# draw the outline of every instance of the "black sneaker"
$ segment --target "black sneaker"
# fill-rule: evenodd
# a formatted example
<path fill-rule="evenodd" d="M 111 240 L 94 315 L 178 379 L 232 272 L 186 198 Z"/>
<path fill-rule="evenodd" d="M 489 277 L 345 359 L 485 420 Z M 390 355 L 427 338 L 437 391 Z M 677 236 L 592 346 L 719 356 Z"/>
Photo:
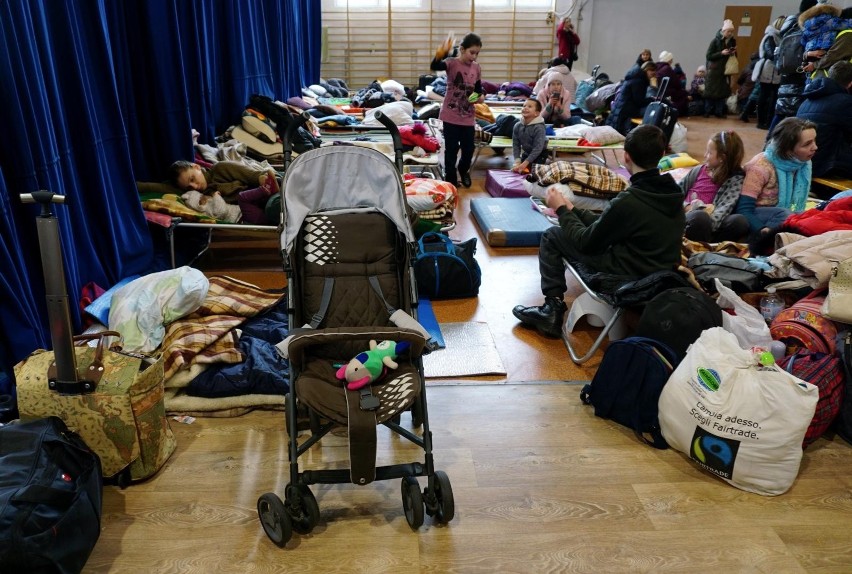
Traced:
<path fill-rule="evenodd" d="M 525 325 L 535 328 L 541 333 L 547 336 L 554 337 L 561 337 L 563 320 L 567 307 L 562 299 L 554 297 L 546 297 L 543 305 L 537 306 L 526 307 L 519 305 L 513 308 L 513 315 Z"/>
<path fill-rule="evenodd" d="M 472 184 L 472 182 L 469 173 L 462 173 L 464 174 L 460 174 L 460 177 L 461 185 L 465 187 L 470 188 Z"/>

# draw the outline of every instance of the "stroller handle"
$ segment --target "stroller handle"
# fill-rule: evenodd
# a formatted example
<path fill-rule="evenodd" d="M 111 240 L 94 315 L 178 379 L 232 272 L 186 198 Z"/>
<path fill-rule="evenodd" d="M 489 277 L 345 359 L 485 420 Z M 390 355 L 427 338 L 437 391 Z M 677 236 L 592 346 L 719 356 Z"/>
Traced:
<path fill-rule="evenodd" d="M 284 170 L 286 171 L 291 162 L 293 149 L 292 146 L 293 137 L 299 127 L 305 126 L 311 117 L 307 111 L 303 111 L 292 119 L 294 121 L 289 122 L 283 138 L 284 158 Z"/>
<path fill-rule="evenodd" d="M 376 111 L 374 117 L 378 121 L 390 132 L 393 142 L 395 157 L 395 163 L 398 171 L 401 175 L 403 171 L 403 155 L 401 138 L 398 127 L 391 120 L 387 115 L 380 111 Z"/>

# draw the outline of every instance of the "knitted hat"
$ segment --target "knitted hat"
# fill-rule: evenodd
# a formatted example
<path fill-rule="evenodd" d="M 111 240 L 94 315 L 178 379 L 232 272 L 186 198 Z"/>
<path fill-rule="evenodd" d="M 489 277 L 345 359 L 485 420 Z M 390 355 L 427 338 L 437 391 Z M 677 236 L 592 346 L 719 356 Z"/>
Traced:
<path fill-rule="evenodd" d="M 729 30 L 727 29 L 734 30 L 734 27 L 735 29 L 733 22 L 729 19 L 725 19 L 722 26 L 722 31 Z"/>
<path fill-rule="evenodd" d="M 658 61 L 663 62 L 671 63 L 673 60 L 673 56 L 671 52 L 663 50 L 659 55 L 658 60 Z"/>

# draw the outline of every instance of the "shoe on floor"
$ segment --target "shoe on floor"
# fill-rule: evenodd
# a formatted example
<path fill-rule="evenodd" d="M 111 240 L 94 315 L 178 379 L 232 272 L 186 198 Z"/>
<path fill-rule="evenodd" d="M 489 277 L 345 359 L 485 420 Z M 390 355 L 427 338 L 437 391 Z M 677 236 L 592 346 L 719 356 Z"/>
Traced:
<path fill-rule="evenodd" d="M 470 188 L 472 184 L 472 182 L 469 173 L 463 173 L 465 174 L 460 174 L 460 180 L 463 187 Z"/>
<path fill-rule="evenodd" d="M 565 312 L 567 307 L 562 299 L 554 297 L 546 297 L 543 305 L 526 307 L 519 305 L 513 308 L 512 314 L 523 324 L 534 328 L 544 335 L 552 337 L 561 337 L 562 333 L 562 326 Z"/>
<path fill-rule="evenodd" d="M 708 113 L 704 113 L 703 116 L 705 118 L 710 118 L 710 114 Z"/>

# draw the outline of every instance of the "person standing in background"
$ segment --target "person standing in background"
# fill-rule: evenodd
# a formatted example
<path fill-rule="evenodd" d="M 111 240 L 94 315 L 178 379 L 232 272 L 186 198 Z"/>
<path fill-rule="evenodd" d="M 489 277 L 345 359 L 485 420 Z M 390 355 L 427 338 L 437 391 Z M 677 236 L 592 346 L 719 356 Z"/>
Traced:
<path fill-rule="evenodd" d="M 725 20 L 722 27 L 716 34 L 708 47 L 706 55 L 706 75 L 704 97 L 704 118 L 710 117 L 711 113 L 720 118 L 724 118 L 727 111 L 726 100 L 731 94 L 731 84 L 725 73 L 726 63 L 729 57 L 736 57 L 736 42 L 733 37 L 734 27 L 731 20 Z"/>
<path fill-rule="evenodd" d="M 768 142 L 775 125 L 785 118 L 795 116 L 802 101 L 802 94 L 805 83 L 805 74 L 797 71 L 792 73 L 781 73 L 773 118 L 771 119 L 767 136 Z M 796 33 L 799 29 L 798 18 L 799 14 L 808 10 L 817 4 L 817 0 L 801 0 L 798 13 L 787 16 L 778 31 L 782 40 L 785 36 Z"/>
<path fill-rule="evenodd" d="M 572 70 L 573 62 L 578 59 L 577 47 L 580 43 L 580 39 L 575 30 L 570 17 L 566 17 L 561 20 L 556 32 L 556 37 L 558 41 L 558 58 L 564 60 L 569 70 Z"/>
<path fill-rule="evenodd" d="M 774 24 L 767 26 L 759 48 L 759 59 L 754 69 L 752 78 L 759 86 L 759 95 L 757 103 L 757 127 L 767 131 L 774 112 L 780 78 L 780 73 L 776 70 L 774 60 L 774 53 L 781 39 L 780 28 L 786 18 L 782 16 L 777 19 Z"/>

